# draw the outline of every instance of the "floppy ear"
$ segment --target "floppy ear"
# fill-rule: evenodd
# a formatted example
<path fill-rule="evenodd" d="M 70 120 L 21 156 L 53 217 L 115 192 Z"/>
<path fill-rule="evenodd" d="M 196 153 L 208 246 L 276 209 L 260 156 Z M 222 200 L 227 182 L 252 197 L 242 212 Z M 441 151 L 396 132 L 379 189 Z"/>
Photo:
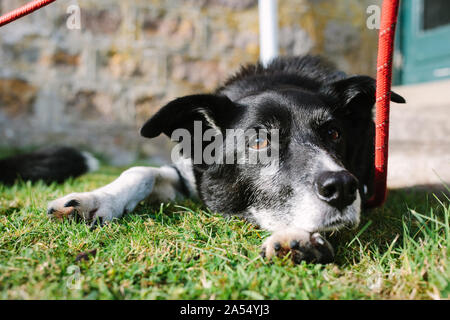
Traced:
<path fill-rule="evenodd" d="M 376 80 L 368 76 L 354 76 L 328 84 L 321 89 L 321 93 L 338 99 L 341 106 L 353 108 L 362 108 L 371 110 L 376 100 L 375 94 L 376 90 Z M 391 92 L 391 101 L 398 103 L 404 103 L 406 102 L 404 98 L 394 92 Z"/>
<path fill-rule="evenodd" d="M 153 138 L 163 133 L 170 137 L 173 131 L 179 128 L 183 128 L 189 130 L 192 134 L 194 126 L 194 121 L 202 121 L 204 127 L 220 130 L 224 128 L 229 124 L 236 114 L 239 108 L 227 97 L 223 95 L 203 94 L 187 96 L 175 99 L 163 107 L 151 118 L 144 124 L 140 131 L 141 135 L 148 138 Z"/>

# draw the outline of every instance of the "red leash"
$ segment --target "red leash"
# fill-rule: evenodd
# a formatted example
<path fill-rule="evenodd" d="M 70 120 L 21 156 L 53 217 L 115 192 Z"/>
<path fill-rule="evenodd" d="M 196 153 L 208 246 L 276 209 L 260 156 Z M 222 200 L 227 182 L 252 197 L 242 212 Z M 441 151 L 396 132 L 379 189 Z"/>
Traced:
<path fill-rule="evenodd" d="M 376 126 L 375 143 L 375 182 L 374 195 L 369 201 L 367 207 L 375 207 L 380 206 L 384 203 L 387 193 L 386 183 L 387 179 L 388 151 L 389 127 L 389 119 L 391 88 L 395 31 L 397 20 L 399 4 L 399 0 L 384 0 L 382 5 L 381 24 L 379 34 L 379 43 L 377 63 L 376 108 L 376 118 L 375 122 Z"/>
<path fill-rule="evenodd" d="M 29 14 L 34 11 L 39 9 L 57 0 L 35 0 L 9 13 L 5 14 L 0 17 L 0 27 L 9 23 L 17 19 Z"/>
<path fill-rule="evenodd" d="M 390 98 L 392 75 L 392 66 L 394 46 L 394 39 L 398 13 L 399 0 L 384 0 L 382 6 L 381 26 L 379 34 L 379 43 L 377 65 L 376 109 L 375 157 L 375 182 L 374 195 L 369 201 L 367 207 L 376 207 L 382 205 L 386 199 L 387 187 L 386 189 L 388 152 Z M 0 17 L 0 27 L 49 4 L 57 0 L 35 0 L 15 10 Z"/>

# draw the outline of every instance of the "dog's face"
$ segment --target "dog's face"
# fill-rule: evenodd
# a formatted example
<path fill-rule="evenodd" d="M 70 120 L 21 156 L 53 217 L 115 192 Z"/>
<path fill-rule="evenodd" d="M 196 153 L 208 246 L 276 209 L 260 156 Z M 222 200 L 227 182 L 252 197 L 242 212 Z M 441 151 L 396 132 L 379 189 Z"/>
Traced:
<path fill-rule="evenodd" d="M 233 132 L 257 132 L 244 138 L 246 151 L 243 155 L 245 161 L 236 161 L 232 163 L 194 164 L 194 171 L 200 197 L 210 209 L 222 213 L 239 215 L 270 231 L 277 231 L 293 227 L 311 232 L 335 230 L 344 227 L 353 227 L 358 224 L 362 201 L 370 196 L 373 172 L 373 142 L 374 128 L 371 109 L 374 103 L 374 80 L 368 77 L 354 77 L 332 83 L 313 91 L 291 86 L 281 86 L 270 91 L 253 92 L 233 101 L 222 95 L 197 95 L 184 97 L 173 101 L 163 108 L 142 127 L 141 135 L 153 138 L 162 132 L 170 136 L 175 129 L 182 128 L 194 133 L 193 121 L 202 121 L 204 129 L 213 128 L 226 141 L 221 146 L 223 154 L 243 154 L 238 150 L 229 147 L 229 129 L 241 129 Z M 249 156 L 264 152 L 270 155 L 277 154 L 268 161 L 247 162 Z"/>

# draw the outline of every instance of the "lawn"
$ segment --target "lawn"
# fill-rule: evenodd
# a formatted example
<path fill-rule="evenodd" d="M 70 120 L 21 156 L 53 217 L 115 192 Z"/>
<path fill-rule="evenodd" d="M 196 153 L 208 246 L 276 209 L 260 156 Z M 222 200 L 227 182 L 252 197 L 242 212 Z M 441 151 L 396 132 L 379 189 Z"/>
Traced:
<path fill-rule="evenodd" d="M 93 231 L 85 224 L 72 221 L 56 222 L 47 218 L 46 205 L 48 201 L 71 192 L 86 191 L 99 187 L 113 180 L 122 170 L 104 166 L 101 170 L 58 185 L 20 183 L 11 187 L 0 186 L 0 299 L 331 299 L 434 299 L 450 297 L 449 238 L 450 200 L 442 193 L 403 190 L 391 191 L 387 203 L 383 208 L 363 213 L 362 223 L 356 231 L 336 234 L 331 237 L 337 254 L 335 263 L 326 266 L 307 264 L 293 265 L 290 260 L 277 258 L 272 262 L 265 261 L 259 256 L 261 241 L 270 234 L 236 218 L 226 219 L 215 213 L 210 212 L 200 204 L 189 201 L 151 206 L 143 203 L 133 212 L 121 219 Z"/>

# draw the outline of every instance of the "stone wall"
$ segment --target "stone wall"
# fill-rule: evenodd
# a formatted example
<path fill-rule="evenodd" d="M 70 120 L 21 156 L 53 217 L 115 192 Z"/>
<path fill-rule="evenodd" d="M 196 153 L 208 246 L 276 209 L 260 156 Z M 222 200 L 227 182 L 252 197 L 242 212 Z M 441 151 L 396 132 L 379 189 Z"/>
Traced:
<path fill-rule="evenodd" d="M 101 0 L 80 0 L 76 1 L 57 1 L 45 8 L 0 29 L 0 147 L 42 146 L 51 143 L 70 144 L 103 154 L 114 164 L 126 165 L 140 157 L 152 157 L 153 163 L 167 156 L 168 139 L 160 137 L 151 141 L 138 136 L 138 127 L 162 105 L 175 97 L 212 90 L 243 63 L 256 62 L 259 56 L 257 0 L 133 0 L 123 1 Z M 279 0 L 280 45 L 282 55 L 321 53 L 347 72 L 375 75 L 377 31 L 366 28 L 366 8 L 372 4 L 380 4 L 379 0 Z M 68 7 L 75 4 L 80 8 L 80 29 L 67 28 Z M 0 0 L 0 13 L 4 13 L 26 2 L 17 0 Z"/>

